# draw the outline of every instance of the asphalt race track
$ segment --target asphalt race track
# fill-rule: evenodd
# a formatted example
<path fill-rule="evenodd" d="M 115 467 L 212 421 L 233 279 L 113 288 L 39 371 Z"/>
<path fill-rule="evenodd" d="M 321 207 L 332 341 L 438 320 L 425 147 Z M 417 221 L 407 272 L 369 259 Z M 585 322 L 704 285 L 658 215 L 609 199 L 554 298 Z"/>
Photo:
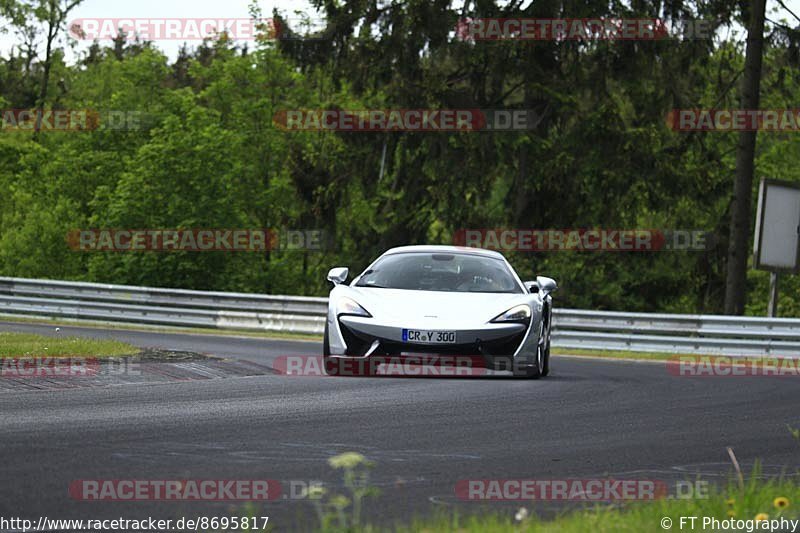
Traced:
<path fill-rule="evenodd" d="M 732 445 L 743 467 L 760 458 L 765 474 L 796 474 L 800 466 L 800 444 L 791 438 L 786 425 L 800 426 L 800 378 L 739 377 L 689 378 L 670 375 L 663 364 L 553 357 L 551 377 L 536 382 L 497 375 L 478 378 L 383 377 L 371 378 L 291 377 L 277 374 L 50 390 L 0 390 L 0 446 L 2 450 L 0 515 L 34 518 L 164 518 L 236 515 L 243 505 L 229 502 L 88 502 L 72 500 L 67 489 L 75 479 L 276 479 L 286 488 L 290 482 L 320 480 L 332 492 L 342 491 L 340 475 L 326 464 L 329 457 L 345 451 L 358 451 L 376 463 L 370 480 L 382 493 L 365 505 L 366 520 L 384 524 L 451 510 L 512 512 L 525 503 L 462 502 L 454 494 L 455 483 L 462 479 L 631 477 L 672 481 L 692 479 L 725 480 L 732 470 L 725 448 Z M 113 337 L 139 346 L 206 353 L 271 367 L 277 356 L 321 353 L 317 343 L 220 336 L 64 327 L 56 334 L 52 326 L 2 322 L 0 331 L 27 331 L 47 334 Z M 302 499 L 282 498 L 258 506 L 277 531 L 308 530 L 317 523 L 310 503 Z M 546 515 L 562 505 L 543 502 L 532 508 Z"/>

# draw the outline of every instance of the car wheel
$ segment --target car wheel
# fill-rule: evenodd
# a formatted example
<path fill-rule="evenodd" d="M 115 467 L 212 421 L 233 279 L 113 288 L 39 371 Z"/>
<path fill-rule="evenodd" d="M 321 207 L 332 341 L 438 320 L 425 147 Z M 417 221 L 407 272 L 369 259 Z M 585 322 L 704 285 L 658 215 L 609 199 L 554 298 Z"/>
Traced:
<path fill-rule="evenodd" d="M 324 329 L 323 344 L 323 356 L 330 356 L 329 334 L 327 318 Z"/>
<path fill-rule="evenodd" d="M 517 377 L 533 379 L 537 379 L 542 375 L 541 368 L 543 354 L 542 351 L 542 344 L 537 344 L 537 356 L 533 365 L 519 367 L 515 367 L 513 371 L 514 376 Z"/>
<path fill-rule="evenodd" d="M 535 379 L 547 376 L 549 372 L 550 344 L 550 322 L 549 315 L 544 327 L 543 339 L 537 343 L 537 355 L 534 365 L 514 369 L 514 376 Z"/>
<path fill-rule="evenodd" d="M 549 374 L 550 352 L 551 342 L 551 325 L 550 327 L 551 319 L 551 315 L 548 315 L 545 332 L 544 339 L 543 353 L 541 369 L 541 376 L 544 377 Z"/>
<path fill-rule="evenodd" d="M 326 375 L 338 375 L 338 365 L 336 360 L 330 357 L 329 332 L 327 320 L 324 328 L 323 343 L 323 368 Z"/>

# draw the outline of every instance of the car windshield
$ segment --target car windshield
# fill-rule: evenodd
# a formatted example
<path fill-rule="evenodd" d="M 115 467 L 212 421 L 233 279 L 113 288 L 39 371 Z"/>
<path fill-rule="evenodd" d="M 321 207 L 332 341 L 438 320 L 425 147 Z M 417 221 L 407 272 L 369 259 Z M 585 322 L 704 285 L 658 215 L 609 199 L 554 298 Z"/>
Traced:
<path fill-rule="evenodd" d="M 359 287 L 391 288 L 395 289 L 460 292 L 505 293 L 519 293 L 523 292 L 506 263 L 499 259 L 471 254 L 445 253 L 403 253 L 384 256 L 361 275 L 356 284 Z"/>

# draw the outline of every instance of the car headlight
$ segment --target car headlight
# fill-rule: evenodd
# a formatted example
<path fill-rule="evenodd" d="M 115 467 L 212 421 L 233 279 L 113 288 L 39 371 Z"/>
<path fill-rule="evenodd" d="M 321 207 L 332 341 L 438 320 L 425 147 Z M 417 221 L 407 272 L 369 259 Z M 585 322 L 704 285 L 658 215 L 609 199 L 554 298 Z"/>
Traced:
<path fill-rule="evenodd" d="M 513 307 L 491 320 L 491 322 L 526 322 L 530 320 L 531 314 L 531 310 L 529 306 L 525 304 L 521 304 Z"/>
<path fill-rule="evenodd" d="M 368 317 L 372 317 L 372 315 L 356 302 L 352 299 L 347 297 L 340 297 L 337 302 L 337 313 L 340 315 L 352 315 Z"/>

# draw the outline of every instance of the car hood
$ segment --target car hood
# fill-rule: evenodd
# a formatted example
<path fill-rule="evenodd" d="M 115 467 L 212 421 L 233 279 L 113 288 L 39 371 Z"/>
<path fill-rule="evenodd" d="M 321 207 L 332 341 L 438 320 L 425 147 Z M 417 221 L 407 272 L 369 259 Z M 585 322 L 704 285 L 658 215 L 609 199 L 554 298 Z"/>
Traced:
<path fill-rule="evenodd" d="M 512 307 L 521 303 L 531 303 L 532 294 L 471 293 L 443 292 L 340 286 L 341 290 L 338 294 L 350 297 L 367 310 L 377 320 L 387 322 L 424 319 L 429 323 L 433 320 L 448 322 L 454 321 L 472 323 L 485 323 Z"/>

